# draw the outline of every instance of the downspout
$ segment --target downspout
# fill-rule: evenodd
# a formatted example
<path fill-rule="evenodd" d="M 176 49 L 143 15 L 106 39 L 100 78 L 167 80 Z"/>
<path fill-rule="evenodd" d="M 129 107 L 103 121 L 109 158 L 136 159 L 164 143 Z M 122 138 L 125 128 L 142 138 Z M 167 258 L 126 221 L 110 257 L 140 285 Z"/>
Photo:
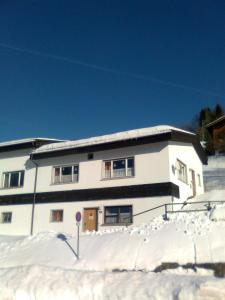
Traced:
<path fill-rule="evenodd" d="M 30 235 L 33 235 L 34 219 L 34 215 L 36 200 L 36 193 L 37 181 L 38 165 L 35 161 L 32 160 L 32 156 L 31 155 L 31 160 L 32 162 L 35 166 L 35 174 L 34 185 L 33 196 L 32 209 L 31 222 Z"/>

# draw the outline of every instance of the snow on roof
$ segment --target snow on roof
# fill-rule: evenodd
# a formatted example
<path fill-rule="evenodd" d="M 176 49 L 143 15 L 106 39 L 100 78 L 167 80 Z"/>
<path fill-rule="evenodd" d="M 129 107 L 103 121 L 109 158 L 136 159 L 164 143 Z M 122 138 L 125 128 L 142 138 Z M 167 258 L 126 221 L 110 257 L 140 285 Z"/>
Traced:
<path fill-rule="evenodd" d="M 47 141 L 58 142 L 56 141 L 62 142 L 62 140 L 55 139 L 51 138 L 41 138 L 37 137 L 39 138 L 29 138 L 14 140 L 4 142 L 0 142 L 0 147 L 10 146 L 14 145 L 30 143 L 38 141 Z"/>
<path fill-rule="evenodd" d="M 150 136 L 177 131 L 189 134 L 194 135 L 193 133 L 174 127 L 166 125 L 162 125 L 158 126 L 144 128 L 125 131 L 111 134 L 88 138 L 84 139 L 55 143 L 47 144 L 49 145 L 44 145 L 33 151 L 32 153 L 42 153 L 47 152 L 58 151 L 72 148 L 76 148 L 100 144 L 126 140 L 142 137 Z"/>

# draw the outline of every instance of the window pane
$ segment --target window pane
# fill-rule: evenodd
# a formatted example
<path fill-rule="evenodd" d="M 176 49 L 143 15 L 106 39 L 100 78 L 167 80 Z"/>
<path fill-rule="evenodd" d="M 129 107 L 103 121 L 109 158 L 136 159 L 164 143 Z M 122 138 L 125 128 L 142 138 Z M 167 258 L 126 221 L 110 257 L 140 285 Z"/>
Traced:
<path fill-rule="evenodd" d="M 60 169 L 61 168 L 58 167 L 54 168 L 54 183 L 60 183 Z"/>
<path fill-rule="evenodd" d="M 67 166 L 69 167 L 62 167 L 62 181 L 63 183 L 72 182 L 72 166 Z"/>
<path fill-rule="evenodd" d="M 19 172 L 13 172 L 11 173 L 10 182 L 10 187 L 18 187 L 19 185 Z"/>
<path fill-rule="evenodd" d="M 4 176 L 4 188 L 8 188 L 9 186 L 9 173 L 5 173 Z"/>
<path fill-rule="evenodd" d="M 20 174 L 20 186 L 23 186 L 24 184 L 24 171 L 21 171 Z"/>
<path fill-rule="evenodd" d="M 12 212 L 3 212 L 2 215 L 2 223 L 11 223 L 12 216 Z"/>
<path fill-rule="evenodd" d="M 79 169 L 79 167 L 78 166 L 74 166 L 73 169 L 73 181 L 76 182 L 78 181 Z"/>
<path fill-rule="evenodd" d="M 62 222 L 63 220 L 63 210 L 52 210 L 51 213 L 51 221 L 54 222 Z"/>
<path fill-rule="evenodd" d="M 127 161 L 127 176 L 134 176 L 134 159 L 133 158 L 129 158 Z"/>
<path fill-rule="evenodd" d="M 120 206 L 119 222 L 122 223 L 131 223 L 132 221 L 132 207 L 130 206 L 122 206 L 121 208 Z"/>
<path fill-rule="evenodd" d="M 118 160 L 113 162 L 113 177 L 124 177 L 126 174 L 125 165 L 125 161 L 124 159 L 122 160 Z"/>
<path fill-rule="evenodd" d="M 105 162 L 105 178 L 111 178 L 111 161 L 107 161 L 109 162 Z"/>

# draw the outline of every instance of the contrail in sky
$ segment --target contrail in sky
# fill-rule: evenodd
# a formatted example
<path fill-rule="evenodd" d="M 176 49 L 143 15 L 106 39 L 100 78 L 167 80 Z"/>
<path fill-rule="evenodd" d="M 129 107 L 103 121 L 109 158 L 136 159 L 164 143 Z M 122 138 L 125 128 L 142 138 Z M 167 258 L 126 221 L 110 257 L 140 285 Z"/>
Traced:
<path fill-rule="evenodd" d="M 143 75 L 134 73 L 122 71 L 115 69 L 92 64 L 82 61 L 71 58 L 56 55 L 35 50 L 17 47 L 9 45 L 4 43 L 0 43 L 0 47 L 11 50 L 15 51 L 32 55 L 34 55 L 66 62 L 69 63 L 93 69 L 118 75 L 122 75 L 142 80 L 150 81 L 156 83 L 167 86 L 188 90 L 202 94 L 223 98 L 225 98 L 225 95 L 221 95 L 214 92 L 202 89 L 196 88 L 186 85 L 176 83 L 159 79 L 156 78 Z"/>

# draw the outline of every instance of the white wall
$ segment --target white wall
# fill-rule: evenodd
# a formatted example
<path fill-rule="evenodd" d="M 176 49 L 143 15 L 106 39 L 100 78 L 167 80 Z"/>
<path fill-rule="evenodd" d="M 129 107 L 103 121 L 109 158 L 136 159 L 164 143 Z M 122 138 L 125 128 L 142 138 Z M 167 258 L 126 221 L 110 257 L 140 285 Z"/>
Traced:
<path fill-rule="evenodd" d="M 168 165 L 169 155 L 167 144 L 167 142 L 160 142 L 162 143 L 157 143 L 110 150 L 105 151 L 101 151 L 94 153 L 94 160 L 87 160 L 87 154 L 78 154 L 63 156 L 48 158 L 37 161 L 39 165 L 38 169 L 37 186 L 37 192 L 69 190 L 74 189 L 79 189 L 96 188 L 140 184 L 151 183 L 168 182 L 170 177 Z M 135 176 L 131 178 L 113 179 L 102 179 L 102 160 L 130 157 L 128 156 L 135 156 Z M 65 164 L 79 164 L 79 180 L 77 183 L 61 184 L 51 184 L 52 178 L 52 167 Z"/>
<path fill-rule="evenodd" d="M 192 196 L 191 177 L 190 169 L 195 170 L 196 192 L 197 195 L 204 193 L 203 178 L 202 163 L 199 157 L 192 144 L 176 142 L 171 142 L 170 140 L 169 145 L 169 169 L 171 181 L 172 182 L 179 186 L 180 190 L 180 199 L 176 199 L 177 202 L 182 201 L 180 202 L 187 200 L 188 197 Z M 172 166 L 176 166 L 177 159 L 184 163 L 187 167 L 188 183 L 185 183 L 178 179 L 178 171 L 173 172 Z M 200 174 L 201 180 L 201 186 L 198 185 L 198 181 L 197 174 Z"/>
<path fill-rule="evenodd" d="M 77 211 L 81 211 L 83 217 L 84 208 L 98 208 L 98 229 L 101 230 L 111 228 L 108 225 L 104 226 L 104 206 L 133 205 L 133 213 L 134 215 L 165 203 L 171 203 L 171 197 L 167 197 L 138 198 L 132 199 L 104 200 L 100 201 L 72 202 L 58 203 L 38 204 L 35 206 L 34 221 L 34 233 L 52 230 L 58 232 L 64 232 L 73 235 L 76 229 L 75 214 Z M 31 214 L 31 205 L 10 205 L 6 206 L 0 206 L 0 212 L 12 211 L 12 223 L 8 224 L 0 224 L 0 234 L 25 235 L 30 234 Z M 150 212 L 147 212 L 133 218 L 133 224 L 139 224 L 144 222 L 148 222 L 155 217 L 164 213 L 164 207 Z M 63 222 L 50 222 L 50 214 L 52 209 L 64 209 L 63 218 Z M 83 230 L 83 224 L 81 222 L 82 228 Z"/>
<path fill-rule="evenodd" d="M 30 147 L 29 149 L 25 149 L 13 151 L 9 151 L 0 153 L 0 195 L 20 194 L 23 193 L 33 193 L 34 182 L 35 172 L 34 164 L 29 159 L 29 155 L 32 150 Z M 23 187 L 11 188 L 3 188 L 3 173 L 6 172 L 15 171 L 19 171 L 21 170 L 25 170 L 24 182 L 24 186 Z"/>
<path fill-rule="evenodd" d="M 12 222 L 10 223 L 0 223 L 0 234 L 5 235 L 30 235 L 31 221 L 32 205 L 7 205 L 5 206 L 0 206 L 0 219 L 1 217 L 1 213 L 4 212 L 12 212 Z"/>

